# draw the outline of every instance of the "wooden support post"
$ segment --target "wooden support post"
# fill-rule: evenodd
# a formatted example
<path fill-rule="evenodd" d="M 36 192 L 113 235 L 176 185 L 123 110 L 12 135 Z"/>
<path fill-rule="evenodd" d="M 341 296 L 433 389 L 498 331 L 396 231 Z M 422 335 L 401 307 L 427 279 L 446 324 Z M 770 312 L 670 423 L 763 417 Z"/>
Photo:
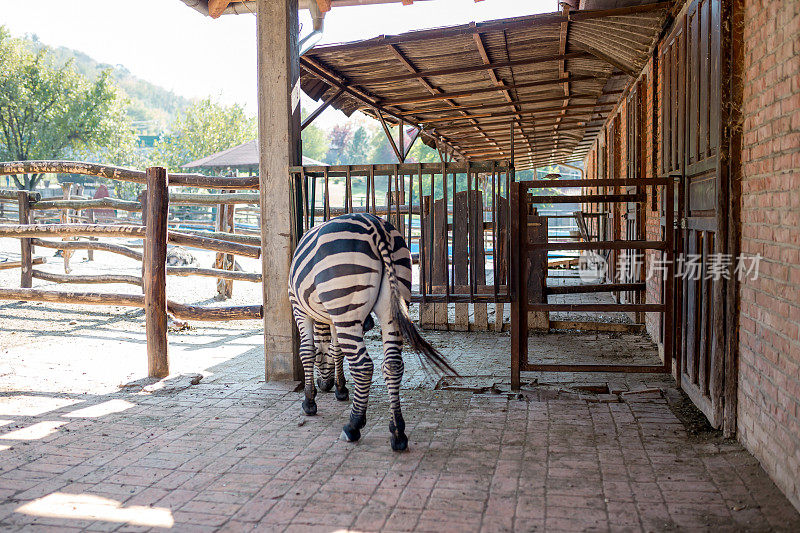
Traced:
<path fill-rule="evenodd" d="M 21 254 L 21 273 L 20 288 L 32 288 L 32 247 L 30 238 L 20 238 Z M 31 220 L 30 201 L 28 191 L 18 191 L 18 212 L 20 224 L 30 224 Z"/>
<path fill-rule="evenodd" d="M 150 167 L 146 171 L 147 189 L 146 234 L 143 251 L 143 262 L 144 272 L 143 279 L 148 365 L 148 373 L 150 377 L 162 378 L 169 374 L 167 332 L 166 266 L 167 246 L 168 196 L 168 177 L 165 169 L 160 167 Z"/>
<path fill-rule="evenodd" d="M 299 360 L 299 339 L 295 329 L 287 289 L 290 265 L 293 251 L 291 242 L 292 212 L 288 205 L 291 195 L 287 169 L 300 164 L 301 150 L 300 127 L 300 68 L 298 50 L 298 0 L 256 0 L 258 52 L 257 65 L 258 87 L 260 176 L 260 204 L 262 248 L 262 265 L 265 350 L 265 375 L 267 380 L 302 380 L 303 370 Z"/>

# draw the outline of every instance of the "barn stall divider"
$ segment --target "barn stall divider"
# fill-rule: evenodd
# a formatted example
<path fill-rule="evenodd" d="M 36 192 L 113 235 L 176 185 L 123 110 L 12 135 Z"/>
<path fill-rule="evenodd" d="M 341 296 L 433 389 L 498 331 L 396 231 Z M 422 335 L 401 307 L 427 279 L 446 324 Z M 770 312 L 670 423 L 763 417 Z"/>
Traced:
<path fill-rule="evenodd" d="M 0 162 L 0 176 L 27 173 L 71 173 L 145 184 L 146 189 L 136 202 L 110 198 L 88 199 L 67 197 L 57 200 L 42 200 L 39 193 L 27 191 L 0 191 L 0 199 L 17 199 L 18 224 L 0 224 L 0 237 L 19 238 L 21 279 L 19 289 L 0 288 L 0 299 L 98 305 L 112 305 L 145 308 L 149 376 L 164 377 L 169 373 L 167 354 L 167 313 L 181 320 L 221 321 L 263 318 L 262 305 L 213 307 L 180 304 L 166 299 L 166 275 L 189 275 L 210 276 L 226 281 L 261 282 L 261 274 L 240 272 L 218 268 L 205 268 L 167 265 L 167 242 L 209 250 L 232 257 L 237 255 L 259 259 L 261 253 L 260 238 L 221 231 L 208 232 L 168 230 L 169 203 L 196 205 L 231 205 L 239 203 L 258 203 L 258 194 L 243 192 L 205 193 L 169 193 L 169 187 L 181 186 L 231 191 L 257 189 L 259 185 L 258 177 L 219 177 L 194 174 L 168 174 L 164 168 L 154 167 L 141 171 L 88 163 L 61 161 Z M 55 274 L 36 270 L 32 266 L 42 263 L 32 256 L 35 246 L 66 251 L 83 250 L 99 250 L 119 254 L 142 262 L 142 276 L 108 274 L 92 275 Z M 144 294 L 122 294 L 56 291 L 31 288 L 33 278 L 62 283 L 128 283 L 142 287 Z M 75 213 L 91 209 L 114 209 L 143 213 L 140 224 L 98 223 L 74 223 Z M 143 240 L 143 252 L 121 244 L 105 242 L 68 240 L 79 236 L 91 238 L 104 237 L 121 237 Z M 68 210 L 59 224 L 36 224 L 35 212 L 55 209 Z"/>
<path fill-rule="evenodd" d="M 622 364 L 553 364 L 531 363 L 528 358 L 529 312 L 564 312 L 661 313 L 665 324 L 671 328 L 674 318 L 674 307 L 672 293 L 668 288 L 674 285 L 674 235 L 672 231 L 665 231 L 661 240 L 648 241 L 641 238 L 608 240 L 602 233 L 596 239 L 586 239 L 582 242 L 557 242 L 549 238 L 547 218 L 538 215 L 535 205 L 547 202 L 576 201 L 585 204 L 644 203 L 648 200 L 643 189 L 661 187 L 666 198 L 673 198 L 675 183 L 672 178 L 644 179 L 588 179 L 549 181 L 527 181 L 512 183 L 510 191 L 511 221 L 510 231 L 512 304 L 511 315 L 511 389 L 520 389 L 520 371 L 612 372 L 671 373 L 674 360 L 680 368 L 680 361 L 674 359 L 674 338 L 665 338 L 663 363 L 652 365 Z M 645 280 L 626 279 L 622 284 L 604 276 L 600 282 L 559 288 L 546 286 L 547 269 L 543 267 L 548 252 L 568 250 L 624 252 L 626 257 L 634 257 L 646 250 L 656 250 L 662 254 L 666 290 L 660 302 L 644 303 Z M 575 294 L 592 292 L 633 293 L 636 297 L 612 303 L 548 303 L 548 295 L 571 293 Z M 557 188 L 580 187 L 584 192 L 579 196 L 550 196 L 534 195 L 530 191 L 543 188 Z M 601 187 L 630 187 L 634 192 L 619 194 L 591 193 Z M 666 202 L 667 227 L 672 227 L 675 215 L 672 202 Z M 610 269 L 617 257 L 612 256 L 606 258 Z"/>
<path fill-rule="evenodd" d="M 289 167 L 293 198 L 294 242 L 308 229 L 335 216 L 350 213 L 369 213 L 386 218 L 401 232 L 412 252 L 412 303 L 419 303 L 419 322 L 424 329 L 463 331 L 502 331 L 505 304 L 511 302 L 507 280 L 509 253 L 508 192 L 515 173 L 508 161 L 420 163 Z M 494 322 L 490 322 L 490 306 L 494 308 Z"/>

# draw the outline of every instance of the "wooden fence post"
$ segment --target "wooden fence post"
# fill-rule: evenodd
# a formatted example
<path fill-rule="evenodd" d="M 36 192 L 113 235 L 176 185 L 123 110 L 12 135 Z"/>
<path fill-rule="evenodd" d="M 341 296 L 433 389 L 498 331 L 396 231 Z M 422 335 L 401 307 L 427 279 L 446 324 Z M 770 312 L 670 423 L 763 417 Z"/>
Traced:
<path fill-rule="evenodd" d="M 88 223 L 92 224 L 96 223 L 94 212 L 94 209 L 87 210 Z M 93 249 L 89 249 L 87 252 L 87 261 L 94 261 Z M 95 237 L 89 237 L 90 241 L 98 239 Z"/>
<path fill-rule="evenodd" d="M 141 225 L 146 227 L 147 223 L 147 191 L 146 189 L 139 192 L 137 197 L 137 201 L 141 204 Z M 144 258 L 142 258 L 141 273 L 143 280 L 145 276 L 145 266 Z M 145 287 L 143 282 L 142 288 L 143 294 L 145 291 Z"/>
<path fill-rule="evenodd" d="M 30 238 L 20 238 L 21 252 L 21 275 L 20 288 L 32 288 L 32 247 Z M 30 198 L 28 191 L 18 191 L 18 215 L 20 224 L 31 224 Z"/>
<path fill-rule="evenodd" d="M 234 233 L 234 204 L 219 204 L 218 206 L 216 221 L 216 230 L 222 232 L 227 232 Z M 216 253 L 214 268 L 229 270 L 233 271 L 235 258 L 232 254 Z M 232 297 L 232 291 L 233 281 L 228 279 L 219 278 L 217 281 L 217 297 L 227 299 Z M 235 192 L 235 190 L 227 191 L 223 190 L 220 192 Z"/>
<path fill-rule="evenodd" d="M 161 378 L 169 375 L 167 333 L 166 264 L 167 246 L 167 229 L 169 200 L 167 172 L 163 167 L 150 167 L 146 173 L 147 192 L 146 213 L 146 235 L 143 252 L 143 279 L 148 365 L 148 376 Z"/>
<path fill-rule="evenodd" d="M 71 250 L 61 250 L 62 256 L 64 263 L 64 270 L 66 274 L 71 274 L 70 259 L 73 253 Z M 62 192 L 62 196 L 64 200 L 70 200 L 71 198 L 72 182 L 61 182 Z M 61 213 L 61 223 L 66 224 L 70 222 L 69 209 L 63 209 Z M 65 237 L 61 240 L 66 241 L 74 240 L 70 237 Z"/>

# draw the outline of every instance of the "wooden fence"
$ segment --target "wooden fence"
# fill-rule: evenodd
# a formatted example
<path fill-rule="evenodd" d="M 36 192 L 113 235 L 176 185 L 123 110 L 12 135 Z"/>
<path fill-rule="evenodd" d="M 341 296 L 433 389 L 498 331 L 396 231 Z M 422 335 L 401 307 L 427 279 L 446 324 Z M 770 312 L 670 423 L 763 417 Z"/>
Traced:
<path fill-rule="evenodd" d="M 412 302 L 420 304 L 420 324 L 427 329 L 452 330 L 502 330 L 505 305 L 511 301 L 507 279 L 508 251 L 508 190 L 513 178 L 513 167 L 506 161 L 320 166 L 299 166 L 290 168 L 295 225 L 292 233 L 296 239 L 316 224 L 342 214 L 364 212 L 388 218 L 404 237 L 412 252 L 413 267 Z M 494 307 L 494 323 L 490 324 L 490 306 Z"/>
<path fill-rule="evenodd" d="M 235 254 L 259 259 L 261 252 L 260 237 L 234 234 L 232 225 L 218 224 L 218 231 L 210 232 L 168 230 L 169 204 L 230 206 L 242 203 L 258 203 L 257 194 L 233 191 L 258 188 L 258 177 L 237 178 L 215 177 L 191 174 L 167 174 L 164 168 L 156 167 L 141 171 L 77 162 L 54 161 L 0 162 L 0 175 L 47 172 L 54 173 L 72 173 L 146 184 L 146 189 L 137 202 L 108 198 L 95 199 L 73 198 L 66 187 L 62 199 L 43 200 L 38 193 L 25 191 L 0 191 L 0 200 L 16 199 L 17 224 L 0 223 L 0 236 L 20 239 L 20 289 L 0 289 L 0 299 L 138 307 L 145 308 L 149 376 L 162 377 L 168 375 L 167 340 L 167 312 L 180 319 L 219 320 L 260 319 L 263 315 L 262 305 L 215 307 L 185 305 L 166 300 L 166 275 L 194 275 L 214 277 L 229 283 L 234 280 L 260 282 L 261 274 L 239 272 L 224 268 L 177 267 L 167 265 L 167 242 L 210 250 L 225 258 L 224 265 L 232 265 Z M 94 275 L 71 275 L 68 270 L 68 253 L 81 250 L 113 252 L 143 262 L 142 276 L 108 274 Z M 55 291 L 31 288 L 33 278 L 63 283 L 128 283 L 142 287 L 143 294 L 119 294 Z M 35 246 L 63 250 L 66 270 L 64 275 L 45 272 L 32 268 L 40 262 L 32 256 Z M 142 213 L 139 224 L 95 223 L 78 213 L 95 209 L 112 209 Z M 126 245 L 93 240 L 77 241 L 77 237 L 92 239 L 99 237 L 125 237 L 144 241 L 142 253 Z M 223 190 L 223 193 L 169 193 L 170 186 L 187 186 Z M 37 224 L 36 213 L 60 209 L 59 224 Z M 232 220 L 232 210 L 220 209 L 220 220 Z"/>

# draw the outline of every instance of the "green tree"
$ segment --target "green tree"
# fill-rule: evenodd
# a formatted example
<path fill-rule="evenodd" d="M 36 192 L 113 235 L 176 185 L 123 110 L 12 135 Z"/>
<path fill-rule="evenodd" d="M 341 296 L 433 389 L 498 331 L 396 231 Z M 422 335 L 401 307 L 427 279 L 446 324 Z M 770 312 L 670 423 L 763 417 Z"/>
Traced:
<path fill-rule="evenodd" d="M 329 149 L 329 141 L 327 133 L 323 129 L 313 124 L 311 124 L 303 130 L 301 135 L 302 139 L 302 151 L 303 155 L 312 159 L 319 161 L 323 161 Z"/>
<path fill-rule="evenodd" d="M 247 113 L 242 106 L 236 104 L 227 106 L 207 97 L 179 113 L 171 134 L 156 142 L 151 159 L 152 163 L 176 172 L 183 172 L 182 165 L 257 138 L 257 130 L 256 117 Z"/>
<path fill-rule="evenodd" d="M 125 102 L 111 81 L 107 71 L 101 72 L 95 81 L 90 81 L 75 70 L 71 61 L 58 65 L 48 48 L 42 48 L 35 52 L 26 47 L 21 39 L 12 38 L 4 27 L 0 27 L 0 160 L 60 159 L 74 154 L 91 152 L 120 143 L 132 135 L 125 114 Z M 18 188 L 32 190 L 42 178 L 43 174 L 11 176 Z"/>
<path fill-rule="evenodd" d="M 364 164 L 368 162 L 370 148 L 369 137 L 369 133 L 364 126 L 359 126 L 353 134 L 341 157 L 342 163 L 347 164 Z"/>

